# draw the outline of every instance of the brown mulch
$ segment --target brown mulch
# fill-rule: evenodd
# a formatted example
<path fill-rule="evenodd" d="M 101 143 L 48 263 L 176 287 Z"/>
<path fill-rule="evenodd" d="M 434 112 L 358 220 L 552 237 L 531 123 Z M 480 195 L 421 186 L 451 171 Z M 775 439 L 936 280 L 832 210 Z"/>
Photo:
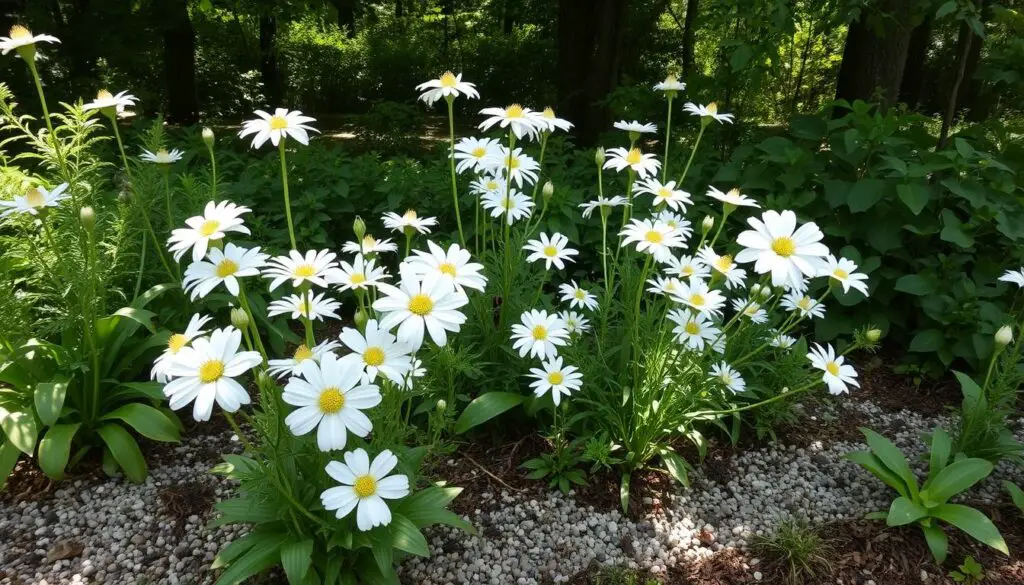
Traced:
<path fill-rule="evenodd" d="M 175 519 L 174 533 L 178 536 L 183 535 L 188 518 L 193 515 L 202 516 L 210 509 L 215 500 L 215 491 L 212 485 L 204 481 L 195 480 L 182 484 L 163 488 L 159 493 L 158 497 L 165 511 Z"/>
<path fill-rule="evenodd" d="M 861 355 L 856 358 L 864 365 L 859 369 L 861 388 L 852 394 L 856 398 L 870 400 L 881 408 L 891 412 L 906 410 L 912 411 L 922 416 L 934 416 L 944 414 L 960 405 L 962 397 L 958 384 L 951 374 L 938 380 L 923 378 L 916 384 L 911 376 L 895 372 L 896 361 L 882 356 L 873 356 Z"/>

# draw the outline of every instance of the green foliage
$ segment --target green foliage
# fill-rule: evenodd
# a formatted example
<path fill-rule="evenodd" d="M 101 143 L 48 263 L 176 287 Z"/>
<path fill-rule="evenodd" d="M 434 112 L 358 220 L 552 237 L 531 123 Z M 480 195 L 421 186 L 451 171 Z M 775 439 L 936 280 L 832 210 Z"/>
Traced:
<path fill-rule="evenodd" d="M 752 545 L 757 554 L 766 557 L 769 562 L 781 567 L 783 578 L 786 584 L 797 585 L 813 580 L 818 574 L 830 572 L 831 568 L 829 558 L 832 554 L 831 546 L 814 529 L 803 523 L 792 520 L 784 520 L 771 535 L 756 536 Z"/>
<path fill-rule="evenodd" d="M 1006 544 L 995 525 L 980 511 L 965 505 L 947 503 L 950 499 L 964 492 L 991 473 L 993 465 L 986 460 L 975 458 L 951 458 L 952 443 L 948 434 L 938 427 L 931 435 L 928 479 L 920 486 L 904 455 L 891 441 L 869 429 L 862 428 L 870 450 L 847 453 L 847 458 L 863 467 L 897 492 L 888 512 L 875 512 L 870 517 L 884 519 L 890 527 L 915 524 L 921 528 L 931 553 L 937 562 L 944 563 L 948 553 L 948 538 L 940 523 L 952 525 L 979 541 L 1009 556 Z"/>
<path fill-rule="evenodd" d="M 957 570 L 950 571 L 949 576 L 954 582 L 969 585 L 976 585 L 984 581 L 984 571 L 982 566 L 972 556 L 968 555 L 964 560 Z"/>
<path fill-rule="evenodd" d="M 1012 349 L 992 358 L 994 363 L 997 359 L 1002 363 L 1001 375 L 987 379 L 984 389 L 964 373 L 954 372 L 960 384 L 963 397 L 954 443 L 955 453 L 987 460 L 995 464 L 1006 457 L 1018 464 L 1024 462 L 1024 444 L 1017 440 L 1006 422 L 1014 411 L 1021 375 L 1018 369 L 1019 343 Z"/>

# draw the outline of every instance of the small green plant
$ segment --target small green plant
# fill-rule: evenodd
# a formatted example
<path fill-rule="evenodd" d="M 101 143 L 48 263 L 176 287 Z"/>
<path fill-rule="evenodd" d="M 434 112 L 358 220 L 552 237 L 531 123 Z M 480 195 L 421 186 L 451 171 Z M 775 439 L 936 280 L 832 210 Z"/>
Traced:
<path fill-rule="evenodd" d="M 953 442 L 944 430 L 937 428 L 931 435 L 928 476 L 924 484 L 920 486 L 903 453 L 890 440 L 867 428 L 861 428 L 870 450 L 847 453 L 847 458 L 860 465 L 896 491 L 899 495 L 892 503 L 888 512 L 875 512 L 868 516 L 873 519 L 885 519 L 889 527 L 917 524 L 921 528 L 929 548 L 937 562 L 944 563 L 948 553 L 948 538 L 940 523 L 950 524 L 983 543 L 1005 554 L 1009 554 L 1006 543 L 996 527 L 985 514 L 969 506 L 949 503 L 950 499 L 964 492 L 990 474 L 993 468 L 993 464 L 981 458 L 959 458 L 950 463 Z"/>
<path fill-rule="evenodd" d="M 622 463 L 623 459 L 619 458 L 616 454 L 622 447 L 611 440 L 609 436 L 606 432 L 601 432 L 596 435 L 587 438 L 583 449 L 582 460 L 591 463 L 590 472 L 592 474 L 602 470 L 611 470 L 613 467 Z"/>
<path fill-rule="evenodd" d="M 544 453 L 523 463 L 522 467 L 531 471 L 527 478 L 535 480 L 548 479 L 549 488 L 557 487 L 564 493 L 568 493 L 573 484 L 578 485 L 587 485 L 584 473 L 578 466 L 583 459 L 582 439 L 576 439 L 566 444 L 564 438 L 560 436 L 550 438 L 555 446 L 554 452 Z"/>
<path fill-rule="evenodd" d="M 1003 481 L 1004 488 L 1010 496 L 1012 501 L 1024 515 L 1024 490 L 1008 480 Z"/>
<path fill-rule="evenodd" d="M 1018 464 L 1024 463 L 1024 444 L 1017 440 L 1006 422 L 1015 411 L 1018 389 L 1024 380 L 1024 375 L 1019 370 L 1021 344 L 1017 343 L 1007 350 L 1007 346 L 1012 340 L 1012 330 L 1007 326 L 999 331 L 1007 334 L 1007 338 L 996 337 L 995 349 L 991 357 L 988 371 L 981 385 L 964 373 L 954 372 L 960 384 L 963 397 L 954 443 L 954 452 L 970 457 L 978 457 L 996 463 L 1003 459 L 1008 459 Z"/>
<path fill-rule="evenodd" d="M 828 559 L 832 548 L 815 530 L 804 523 L 793 520 L 786 520 L 781 523 L 772 535 L 756 537 L 753 544 L 755 551 L 776 563 L 782 569 L 784 582 L 794 585 L 801 584 L 821 573 L 832 569 Z"/>
<path fill-rule="evenodd" d="M 957 570 L 950 571 L 949 576 L 954 582 L 966 585 L 976 585 L 982 583 L 985 575 L 982 565 L 975 560 L 972 556 L 967 556 Z"/>
<path fill-rule="evenodd" d="M 618 567 L 605 567 L 597 570 L 590 578 L 589 583 L 592 585 L 659 585 L 658 581 L 652 577 L 645 577 L 635 570 Z"/>

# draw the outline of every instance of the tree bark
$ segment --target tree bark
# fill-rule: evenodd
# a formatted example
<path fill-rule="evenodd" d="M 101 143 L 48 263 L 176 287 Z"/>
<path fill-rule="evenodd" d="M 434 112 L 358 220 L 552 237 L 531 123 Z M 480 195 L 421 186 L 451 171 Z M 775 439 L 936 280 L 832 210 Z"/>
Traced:
<path fill-rule="evenodd" d="M 331 5 L 333 6 L 337 14 L 337 21 L 338 27 L 344 31 L 347 38 L 354 38 L 356 31 L 356 6 L 357 0 L 330 0 Z"/>
<path fill-rule="evenodd" d="M 687 0 L 686 11 L 684 19 L 684 26 L 682 42 L 682 75 L 689 76 L 693 74 L 694 62 L 694 47 L 695 41 L 696 21 L 698 13 L 698 4 L 699 0 Z"/>
<path fill-rule="evenodd" d="M 968 24 L 964 21 L 960 27 L 958 38 L 958 67 L 953 83 L 947 98 L 947 102 L 937 145 L 937 149 L 943 148 L 946 143 L 959 100 L 960 89 L 964 78 L 969 56 L 975 35 Z"/>
<path fill-rule="evenodd" d="M 265 96 L 268 102 L 278 107 L 282 99 L 276 47 L 277 25 L 276 16 L 269 13 L 260 15 L 259 27 L 260 37 L 260 67 L 261 79 L 263 83 Z"/>
<path fill-rule="evenodd" d="M 925 66 L 927 59 L 928 50 L 931 44 L 933 19 L 929 13 L 911 32 L 904 69 L 904 74 L 900 87 L 899 100 L 912 108 L 916 109 L 921 100 L 925 77 Z"/>
<path fill-rule="evenodd" d="M 859 19 L 850 23 L 837 84 L 836 99 L 843 99 L 848 101 L 861 100 L 878 103 L 883 110 L 896 103 L 898 99 L 911 35 L 910 21 L 914 6 L 914 0 L 881 0 L 873 6 L 872 12 L 865 10 Z"/>
<path fill-rule="evenodd" d="M 188 11 L 187 0 L 168 0 L 160 3 L 164 45 L 164 69 L 168 103 L 167 117 L 170 122 L 185 125 L 197 123 L 199 115 L 199 105 L 196 78 L 195 45 L 195 35 Z"/>

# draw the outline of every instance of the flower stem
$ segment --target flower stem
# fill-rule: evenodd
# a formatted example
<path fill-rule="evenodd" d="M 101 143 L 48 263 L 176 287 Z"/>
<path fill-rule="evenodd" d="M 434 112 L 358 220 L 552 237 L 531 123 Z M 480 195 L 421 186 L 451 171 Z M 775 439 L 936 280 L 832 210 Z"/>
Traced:
<path fill-rule="evenodd" d="M 543 164 L 547 141 L 550 134 L 549 132 L 543 132 L 541 139 L 541 148 L 538 163 L 538 168 L 539 172 L 537 180 L 535 183 L 534 189 L 532 195 L 532 199 L 535 204 L 538 191 L 541 184 L 541 179 L 543 175 Z"/>
<path fill-rule="evenodd" d="M 213 146 L 208 146 L 208 150 L 211 164 L 211 199 L 216 201 L 217 195 L 217 187 L 218 183 L 217 176 L 217 168 L 216 159 Z"/>
<path fill-rule="evenodd" d="M 171 201 L 171 193 L 169 179 L 169 168 L 164 164 L 163 175 L 164 173 L 164 183 L 165 199 L 167 223 L 169 232 L 173 229 L 174 223 Z"/>
<path fill-rule="evenodd" d="M 701 128 L 700 129 L 692 150 L 678 183 L 678 187 L 681 188 L 686 177 L 689 169 L 699 146 L 702 137 L 707 125 L 702 118 Z"/>
<path fill-rule="evenodd" d="M 254 341 L 263 359 L 263 365 L 266 366 L 268 362 L 268 355 L 262 343 L 262 341 L 255 323 L 255 318 L 248 303 L 244 287 L 240 283 L 238 297 L 241 307 L 245 311 L 249 318 L 249 328 Z"/>
<path fill-rule="evenodd" d="M 460 239 L 461 246 L 465 247 L 466 243 L 462 227 L 457 185 L 454 154 L 455 152 L 455 138 L 454 123 L 453 100 L 453 96 L 446 96 L 448 115 L 450 138 L 450 151 L 449 155 L 450 161 L 450 169 L 453 199 L 453 203 Z"/>
<path fill-rule="evenodd" d="M 665 138 L 665 145 L 662 169 L 661 182 L 664 183 L 668 174 L 668 167 L 671 131 L 672 117 L 672 105 L 673 97 L 670 93 L 667 97 L 668 108 L 667 106 L 667 118 Z"/>
<path fill-rule="evenodd" d="M 222 411 L 225 418 L 228 422 L 232 429 L 239 438 L 246 450 L 251 452 L 255 451 L 250 441 L 240 428 L 232 413 L 226 411 Z"/>
<path fill-rule="evenodd" d="M 285 140 L 283 138 L 279 143 L 279 153 L 282 181 L 284 202 L 291 248 L 297 251 L 297 247 L 292 218 L 290 200 L 286 156 Z"/>
<path fill-rule="evenodd" d="M 303 297 L 304 309 L 305 314 L 303 319 L 305 331 L 306 343 L 309 348 L 313 348 L 315 345 L 315 340 L 312 325 L 312 309 L 310 297 L 310 287 L 308 283 L 302 293 Z"/>

